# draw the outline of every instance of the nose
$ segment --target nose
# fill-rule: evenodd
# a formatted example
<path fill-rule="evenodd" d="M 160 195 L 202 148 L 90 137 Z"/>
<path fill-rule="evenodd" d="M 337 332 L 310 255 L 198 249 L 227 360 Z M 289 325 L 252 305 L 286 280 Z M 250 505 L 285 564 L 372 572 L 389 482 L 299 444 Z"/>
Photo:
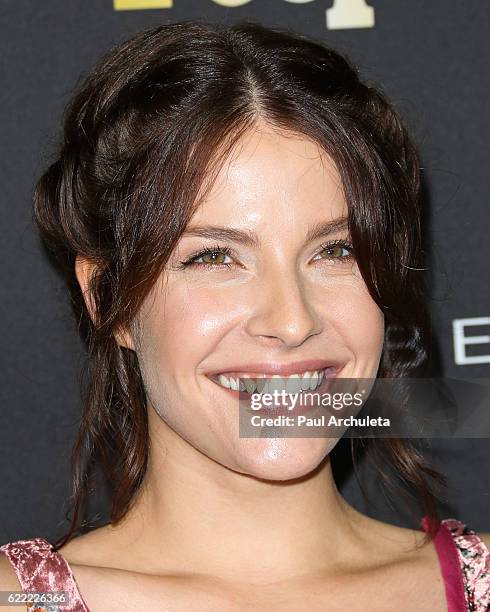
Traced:
<path fill-rule="evenodd" d="M 323 329 L 321 319 L 314 306 L 308 298 L 308 294 L 300 278 L 296 274 L 274 274 L 275 280 L 264 279 L 258 292 L 253 310 L 246 324 L 246 331 L 252 336 L 259 338 L 271 345 L 285 345 L 289 347 L 298 347 L 309 337 L 320 333 Z"/>

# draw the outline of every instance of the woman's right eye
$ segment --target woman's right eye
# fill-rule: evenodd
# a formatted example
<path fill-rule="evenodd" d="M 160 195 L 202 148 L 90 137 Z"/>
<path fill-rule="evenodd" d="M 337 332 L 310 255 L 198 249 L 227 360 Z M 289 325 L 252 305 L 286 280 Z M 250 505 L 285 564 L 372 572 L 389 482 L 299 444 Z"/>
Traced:
<path fill-rule="evenodd" d="M 226 247 L 215 246 L 215 247 L 204 249 L 192 255 L 185 260 L 180 262 L 181 266 L 185 268 L 192 266 L 221 267 L 227 267 L 232 265 L 232 261 L 226 261 L 227 258 L 231 260 L 231 250 Z"/>

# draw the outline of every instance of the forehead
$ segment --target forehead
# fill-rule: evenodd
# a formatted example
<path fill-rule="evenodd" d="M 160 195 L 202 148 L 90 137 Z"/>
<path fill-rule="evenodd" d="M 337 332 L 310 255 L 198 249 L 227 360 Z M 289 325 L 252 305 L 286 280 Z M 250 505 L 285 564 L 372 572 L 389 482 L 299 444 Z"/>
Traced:
<path fill-rule="evenodd" d="M 284 215 L 300 217 L 317 216 L 330 212 L 335 217 L 347 212 L 340 176 L 333 160 L 323 148 L 306 136 L 293 132 L 286 132 L 262 125 L 248 131 L 237 141 L 225 159 L 221 161 L 214 181 L 205 198 L 201 202 L 195 220 L 213 218 L 231 221 L 235 216 L 263 217 L 267 215 Z"/>

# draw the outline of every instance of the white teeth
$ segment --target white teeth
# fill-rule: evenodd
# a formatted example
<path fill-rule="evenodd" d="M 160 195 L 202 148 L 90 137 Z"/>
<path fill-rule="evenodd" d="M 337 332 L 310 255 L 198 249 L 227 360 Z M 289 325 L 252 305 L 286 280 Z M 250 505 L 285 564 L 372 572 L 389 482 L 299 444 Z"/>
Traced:
<path fill-rule="evenodd" d="M 298 393 L 302 391 L 301 384 L 301 376 L 298 374 L 294 374 L 287 378 L 285 382 L 285 388 L 287 393 Z"/>
<path fill-rule="evenodd" d="M 254 379 L 255 381 L 255 392 L 261 393 L 264 391 L 266 384 L 267 380 L 264 378 L 257 378 L 259 379 Z"/>
<path fill-rule="evenodd" d="M 220 374 L 218 378 L 219 384 L 222 386 L 226 388 L 231 388 L 230 384 L 229 383 L 228 378 L 221 374 Z"/>
<path fill-rule="evenodd" d="M 217 382 L 223 387 L 238 391 L 244 391 L 250 394 L 255 393 L 263 393 L 272 394 L 276 391 L 280 392 L 284 390 L 288 393 L 300 393 L 303 391 L 312 391 L 319 387 L 322 383 L 324 378 L 324 370 L 318 371 L 308 371 L 303 374 L 294 374 L 290 376 L 273 375 L 268 377 L 253 378 L 248 376 L 238 377 L 227 376 L 220 374 L 217 378 Z"/>
<path fill-rule="evenodd" d="M 253 393 L 256 387 L 256 385 L 253 378 L 247 378 L 245 379 L 244 380 L 244 384 L 247 392 L 249 393 Z"/>
<path fill-rule="evenodd" d="M 219 383 L 221 386 L 235 390 L 238 390 L 239 386 L 239 378 L 227 377 L 221 374 L 220 374 L 218 378 Z"/>
<path fill-rule="evenodd" d="M 302 390 L 306 391 L 310 389 L 310 381 L 311 373 L 309 372 L 305 372 L 302 378 L 301 382 L 301 386 Z"/>
<path fill-rule="evenodd" d="M 316 387 L 318 383 L 319 375 L 317 371 L 314 371 L 310 380 L 310 390 L 314 390 Z"/>

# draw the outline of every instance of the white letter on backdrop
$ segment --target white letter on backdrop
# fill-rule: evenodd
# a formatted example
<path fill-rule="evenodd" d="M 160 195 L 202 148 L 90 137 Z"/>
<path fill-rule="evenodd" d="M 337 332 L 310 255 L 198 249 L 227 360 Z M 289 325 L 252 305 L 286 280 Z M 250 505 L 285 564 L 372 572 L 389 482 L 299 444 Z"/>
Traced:
<path fill-rule="evenodd" d="M 484 325 L 490 325 L 490 317 L 475 317 L 473 318 L 457 319 L 453 320 L 453 331 L 454 353 L 455 362 L 457 365 L 480 364 L 490 363 L 490 354 L 468 356 L 466 353 L 466 346 L 478 344 L 490 344 L 490 336 L 486 335 L 477 336 L 473 335 L 465 336 L 465 327 Z"/>
<path fill-rule="evenodd" d="M 366 4 L 366 0 L 334 0 L 333 8 L 327 9 L 326 14 L 327 28 L 331 30 L 336 29 L 363 28 L 370 28 L 374 27 L 375 21 L 374 9 Z"/>

